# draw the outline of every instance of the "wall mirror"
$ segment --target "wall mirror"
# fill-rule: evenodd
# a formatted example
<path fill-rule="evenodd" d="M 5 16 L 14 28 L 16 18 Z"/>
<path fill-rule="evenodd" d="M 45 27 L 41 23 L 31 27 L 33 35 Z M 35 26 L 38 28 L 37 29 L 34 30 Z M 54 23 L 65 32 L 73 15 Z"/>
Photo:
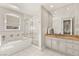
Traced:
<path fill-rule="evenodd" d="M 14 14 L 6 14 L 5 17 L 5 29 L 8 30 L 20 30 L 20 17 Z"/>
<path fill-rule="evenodd" d="M 73 23 L 74 25 L 73 20 L 73 18 L 67 18 L 63 20 L 63 34 L 68 34 L 70 35 L 74 34 L 73 30 L 74 28 Z"/>

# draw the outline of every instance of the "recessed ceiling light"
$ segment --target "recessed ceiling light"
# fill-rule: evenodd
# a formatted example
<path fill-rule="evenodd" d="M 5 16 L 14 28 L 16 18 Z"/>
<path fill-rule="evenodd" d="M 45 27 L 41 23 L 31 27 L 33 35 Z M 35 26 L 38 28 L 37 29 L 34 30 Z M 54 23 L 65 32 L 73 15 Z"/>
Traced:
<path fill-rule="evenodd" d="M 69 10 L 69 8 L 66 9 Z"/>
<path fill-rule="evenodd" d="M 56 14 L 56 10 L 54 13 Z"/>
<path fill-rule="evenodd" d="M 52 8 L 55 6 L 51 5 L 49 6 Z"/>

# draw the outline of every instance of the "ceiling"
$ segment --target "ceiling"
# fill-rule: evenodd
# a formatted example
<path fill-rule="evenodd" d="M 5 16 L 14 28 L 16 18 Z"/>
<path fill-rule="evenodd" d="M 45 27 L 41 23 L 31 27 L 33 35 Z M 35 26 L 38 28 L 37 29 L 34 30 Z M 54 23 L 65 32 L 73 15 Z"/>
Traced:
<path fill-rule="evenodd" d="M 2 5 L 2 6 L 6 6 L 7 8 L 9 7 L 30 15 L 32 16 L 38 15 L 40 11 L 40 5 L 43 5 L 46 9 L 48 9 L 50 12 L 53 12 L 55 10 L 59 8 L 63 7 L 70 4 L 69 3 L 9 3 L 9 4 L 6 3 L 6 4 L 0 4 L 0 5 Z M 50 7 L 52 5 L 53 7 Z M 7 7 L 7 6 L 9 6 Z M 11 6 L 10 6 L 11 5 Z"/>
<path fill-rule="evenodd" d="M 50 11 L 51 12 L 52 12 L 57 9 L 61 8 L 65 6 L 70 5 L 70 3 L 48 3 L 43 5 Z M 53 7 L 52 8 L 52 6 L 53 6 Z"/>
<path fill-rule="evenodd" d="M 38 15 L 40 11 L 40 5 L 42 5 L 48 10 L 52 13 L 53 11 L 59 8 L 69 5 L 71 3 L 20 3 L 16 4 L 13 4 L 19 7 L 23 12 L 31 15 Z M 49 6 L 54 6 L 52 8 Z"/>
<path fill-rule="evenodd" d="M 15 6 L 19 7 L 20 11 L 21 11 L 32 16 L 39 15 L 40 9 L 40 5 L 42 4 L 32 3 L 17 3 L 12 5 L 17 5 Z"/>

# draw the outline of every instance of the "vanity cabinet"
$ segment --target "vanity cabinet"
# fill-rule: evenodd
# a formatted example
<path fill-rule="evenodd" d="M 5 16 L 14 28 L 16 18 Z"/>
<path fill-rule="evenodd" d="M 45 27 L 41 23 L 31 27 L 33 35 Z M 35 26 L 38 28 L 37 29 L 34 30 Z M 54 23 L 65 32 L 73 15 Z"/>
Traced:
<path fill-rule="evenodd" d="M 52 39 L 50 37 L 46 37 L 45 43 L 46 45 L 46 47 L 51 48 Z"/>
<path fill-rule="evenodd" d="M 51 44 L 52 43 L 51 47 L 52 46 L 51 48 L 56 50 L 59 49 L 59 40 L 56 38 L 52 38 L 51 42 L 52 40 Z"/>
<path fill-rule="evenodd" d="M 66 42 L 66 48 L 68 48 L 72 49 L 73 47 L 73 45 L 72 40 L 67 39 Z"/>
<path fill-rule="evenodd" d="M 59 39 L 59 51 L 61 51 L 65 53 L 66 51 L 66 41 L 63 39 Z"/>
<path fill-rule="evenodd" d="M 68 55 L 79 56 L 79 41 L 69 39 L 59 38 L 46 37 L 46 45 L 47 47 L 53 49 L 51 50 L 55 49 L 54 50 L 62 52 Z"/>
<path fill-rule="evenodd" d="M 72 43 L 73 46 L 73 50 L 74 49 L 78 51 L 79 51 L 79 41 L 72 41 L 73 45 Z"/>

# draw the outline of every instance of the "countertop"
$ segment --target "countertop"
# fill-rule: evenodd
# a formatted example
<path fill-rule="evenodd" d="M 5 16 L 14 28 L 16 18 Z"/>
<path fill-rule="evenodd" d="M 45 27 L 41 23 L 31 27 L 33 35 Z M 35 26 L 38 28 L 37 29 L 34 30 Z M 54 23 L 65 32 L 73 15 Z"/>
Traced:
<path fill-rule="evenodd" d="M 46 37 L 57 38 L 66 39 L 70 40 L 74 40 L 79 41 L 79 36 L 77 35 L 69 35 L 57 34 L 45 34 Z"/>

